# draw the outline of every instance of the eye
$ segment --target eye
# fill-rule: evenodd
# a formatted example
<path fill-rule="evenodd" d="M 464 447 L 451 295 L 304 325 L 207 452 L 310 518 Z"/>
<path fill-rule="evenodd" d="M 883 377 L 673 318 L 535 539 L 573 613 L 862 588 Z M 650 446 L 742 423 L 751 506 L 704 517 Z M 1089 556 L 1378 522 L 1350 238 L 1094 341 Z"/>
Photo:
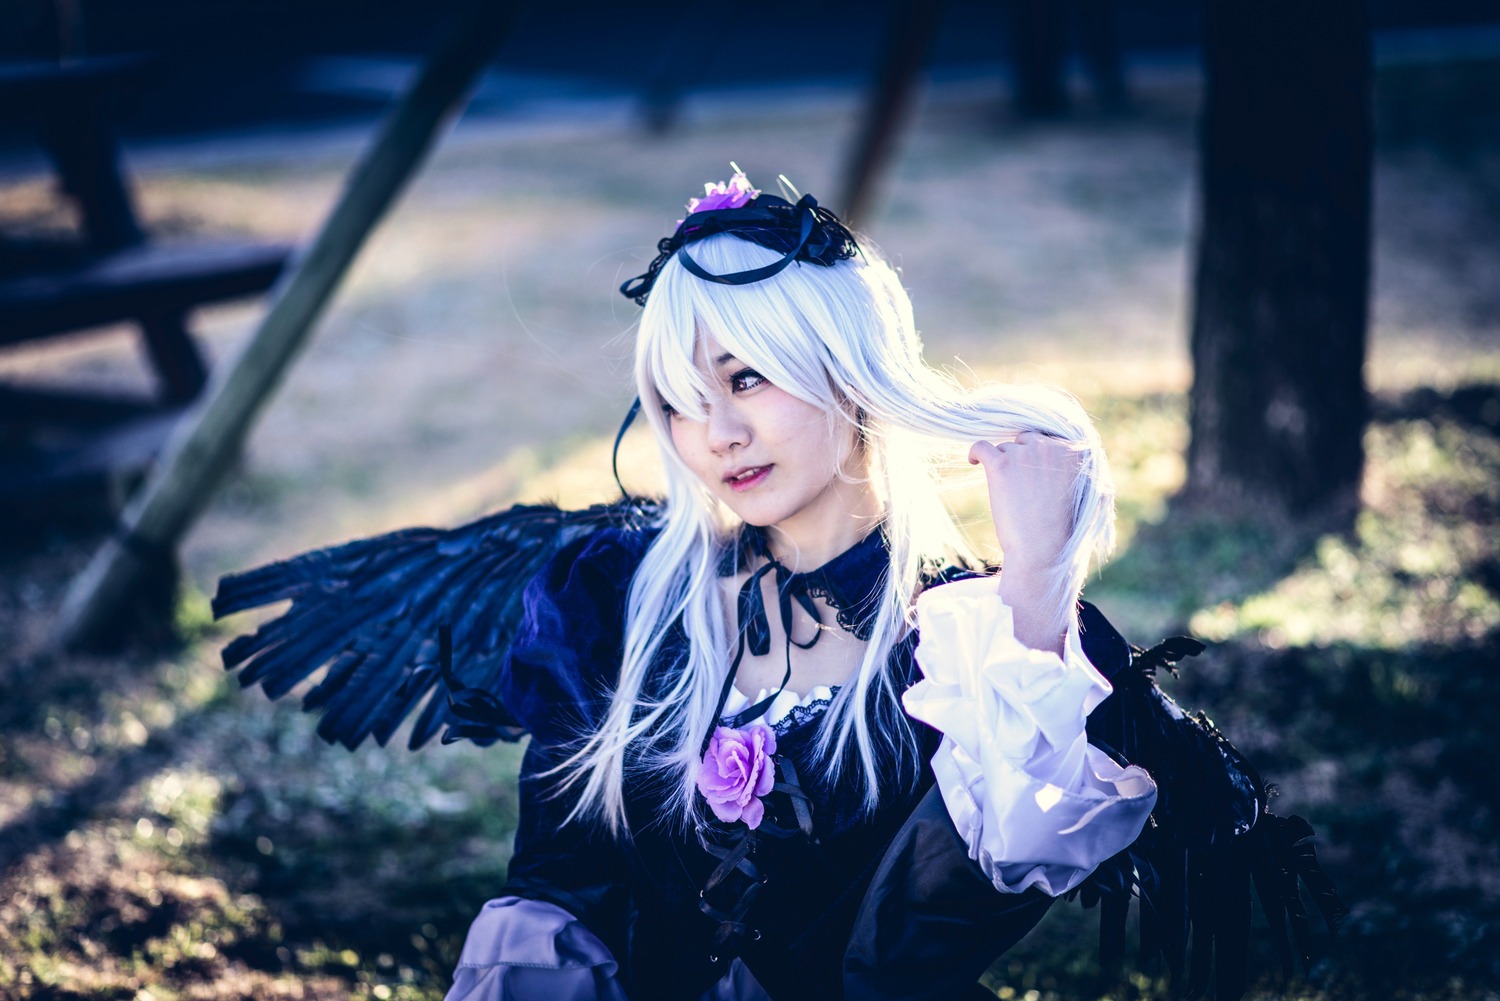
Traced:
<path fill-rule="evenodd" d="M 747 368 L 739 371 L 728 378 L 732 391 L 736 393 L 746 392 L 768 383 L 766 378 L 752 369 Z"/>
<path fill-rule="evenodd" d="M 669 419 L 679 416 L 678 410 L 669 403 L 664 401 L 661 403 L 661 412 Z"/>

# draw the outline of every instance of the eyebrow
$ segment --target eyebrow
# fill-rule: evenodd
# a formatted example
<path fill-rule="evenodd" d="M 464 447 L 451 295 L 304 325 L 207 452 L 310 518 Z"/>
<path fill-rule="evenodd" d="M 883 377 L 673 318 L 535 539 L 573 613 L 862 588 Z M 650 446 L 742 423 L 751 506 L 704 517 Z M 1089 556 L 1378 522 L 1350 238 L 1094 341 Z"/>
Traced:
<path fill-rule="evenodd" d="M 714 359 L 715 368 L 724 366 L 727 363 L 736 360 L 736 356 L 729 352 L 725 352 Z"/>

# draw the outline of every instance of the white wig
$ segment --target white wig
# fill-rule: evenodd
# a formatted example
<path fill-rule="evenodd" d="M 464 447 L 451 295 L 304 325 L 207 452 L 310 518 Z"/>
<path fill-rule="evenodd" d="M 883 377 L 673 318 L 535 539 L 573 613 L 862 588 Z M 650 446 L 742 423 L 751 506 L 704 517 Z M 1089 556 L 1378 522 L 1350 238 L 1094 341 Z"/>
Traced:
<path fill-rule="evenodd" d="M 1073 497 L 1073 531 L 1051 572 L 1049 593 L 1060 634 L 1076 614 L 1076 599 L 1092 560 L 1106 556 L 1113 543 L 1113 491 L 1098 434 L 1080 404 L 1066 393 L 1041 387 L 990 384 L 973 391 L 925 365 L 908 297 L 891 267 L 868 250 L 830 267 L 798 262 L 769 279 L 737 287 L 706 282 L 686 272 L 675 256 L 664 264 L 647 301 L 639 326 L 635 370 L 638 391 L 667 468 L 667 513 L 629 588 L 623 662 L 606 720 L 562 767 L 566 785 L 583 784 L 576 813 L 597 817 L 616 831 L 624 824 L 626 775 L 645 770 L 676 792 L 684 823 L 694 816 L 696 768 L 735 646 L 716 570 L 738 527 L 675 453 L 663 402 L 690 419 L 703 419 L 709 386 L 698 363 L 700 338 L 706 333 L 786 393 L 857 424 L 868 454 L 871 483 L 883 508 L 891 556 L 874 628 L 859 670 L 834 698 L 818 744 L 832 776 L 854 765 L 867 809 L 875 806 L 892 775 L 916 779 L 916 742 L 889 671 L 891 649 L 912 625 L 924 558 L 973 558 L 943 498 L 938 469 L 960 464 L 972 442 L 1036 430 L 1068 443 L 1083 455 Z M 739 272 L 771 264 L 782 255 L 729 234 L 693 243 L 693 258 L 712 274 Z M 680 618 L 689 643 L 683 661 L 646 684 L 669 627 Z M 871 733 L 870 719 L 878 719 L 883 732 Z M 877 743 L 892 757 L 877 758 Z"/>

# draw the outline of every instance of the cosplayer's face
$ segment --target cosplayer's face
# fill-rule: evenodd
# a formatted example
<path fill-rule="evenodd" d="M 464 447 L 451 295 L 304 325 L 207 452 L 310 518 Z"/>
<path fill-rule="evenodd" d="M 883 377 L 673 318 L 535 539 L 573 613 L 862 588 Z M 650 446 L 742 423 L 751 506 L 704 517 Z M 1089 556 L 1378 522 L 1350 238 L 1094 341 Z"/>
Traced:
<path fill-rule="evenodd" d="M 668 410 L 672 437 L 677 454 L 713 495 L 747 524 L 780 529 L 788 542 L 817 551 L 815 540 L 841 535 L 869 508 L 865 463 L 850 423 L 782 390 L 709 336 L 700 340 L 699 363 L 714 390 L 706 401 L 707 419 L 701 422 Z"/>

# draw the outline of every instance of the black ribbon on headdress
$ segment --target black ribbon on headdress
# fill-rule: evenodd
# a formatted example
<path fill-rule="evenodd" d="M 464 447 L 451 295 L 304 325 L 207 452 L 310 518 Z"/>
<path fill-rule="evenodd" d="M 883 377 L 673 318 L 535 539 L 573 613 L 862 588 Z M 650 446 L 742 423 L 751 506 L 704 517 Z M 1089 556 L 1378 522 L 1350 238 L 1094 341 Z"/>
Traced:
<path fill-rule="evenodd" d="M 749 284 L 773 277 L 793 262 L 806 246 L 814 230 L 816 222 L 815 209 L 817 204 L 811 200 L 811 196 L 805 196 L 799 204 L 799 235 L 797 244 L 783 256 L 781 260 L 765 266 L 740 272 L 718 275 L 706 271 L 690 256 L 685 245 L 678 249 L 678 255 L 685 269 L 700 279 L 719 284 L 740 285 Z"/>
<path fill-rule="evenodd" d="M 643 306 L 663 266 L 675 254 L 679 255 L 685 269 L 700 279 L 718 284 L 745 285 L 771 278 L 796 261 L 828 266 L 859 254 L 859 247 L 852 234 L 834 213 L 820 206 L 812 195 L 804 195 L 794 204 L 776 196 L 761 194 L 742 207 L 690 212 L 672 235 L 658 242 L 658 255 L 644 273 L 621 284 L 620 292 Z M 704 270 L 686 251 L 687 245 L 725 232 L 782 254 L 782 259 L 760 268 L 719 275 Z"/>
<path fill-rule="evenodd" d="M 624 500 L 632 503 L 637 500 L 623 485 L 619 472 L 618 461 L 620 448 L 627 432 L 639 414 L 642 406 L 641 399 L 637 396 L 632 403 L 616 434 L 613 444 L 611 456 L 611 466 L 612 474 Z"/>

